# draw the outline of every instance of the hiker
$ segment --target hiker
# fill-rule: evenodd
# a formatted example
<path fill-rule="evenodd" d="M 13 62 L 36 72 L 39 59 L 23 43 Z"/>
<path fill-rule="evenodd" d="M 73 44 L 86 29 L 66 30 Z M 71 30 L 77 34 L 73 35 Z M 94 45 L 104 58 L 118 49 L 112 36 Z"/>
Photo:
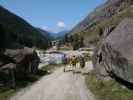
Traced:
<path fill-rule="evenodd" d="M 72 56 L 72 58 L 70 59 L 70 63 L 74 69 L 75 68 L 76 68 L 77 59 L 76 56 Z"/>
<path fill-rule="evenodd" d="M 68 63 L 68 59 L 64 53 L 63 58 L 64 69 L 64 73 L 66 71 L 65 68 L 66 68 Z"/>
<path fill-rule="evenodd" d="M 80 67 L 83 68 L 85 67 L 85 60 L 83 56 L 80 56 L 79 59 Z"/>

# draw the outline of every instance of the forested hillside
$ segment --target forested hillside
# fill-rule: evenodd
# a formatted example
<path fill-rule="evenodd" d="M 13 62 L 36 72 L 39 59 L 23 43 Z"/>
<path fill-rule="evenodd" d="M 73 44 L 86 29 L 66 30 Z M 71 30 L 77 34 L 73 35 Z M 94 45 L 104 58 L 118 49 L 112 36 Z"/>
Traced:
<path fill-rule="evenodd" d="M 25 46 L 32 47 L 34 46 L 39 48 L 46 49 L 48 47 L 48 43 L 49 39 L 40 33 L 37 29 L 32 26 L 27 22 L 18 16 L 12 13 L 6 9 L 0 6 L 0 44 L 1 48 L 19 48 Z"/>

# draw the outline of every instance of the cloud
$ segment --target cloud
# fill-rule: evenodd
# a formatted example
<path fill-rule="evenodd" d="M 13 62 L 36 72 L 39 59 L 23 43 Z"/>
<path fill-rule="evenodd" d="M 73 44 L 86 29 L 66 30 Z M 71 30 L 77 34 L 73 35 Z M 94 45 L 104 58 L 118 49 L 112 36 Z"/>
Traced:
<path fill-rule="evenodd" d="M 43 26 L 42 29 L 47 30 L 48 30 L 48 27 L 47 26 Z"/>
<path fill-rule="evenodd" d="M 57 26 L 60 28 L 65 28 L 66 26 L 64 22 L 63 21 L 59 21 L 58 23 L 57 21 Z"/>

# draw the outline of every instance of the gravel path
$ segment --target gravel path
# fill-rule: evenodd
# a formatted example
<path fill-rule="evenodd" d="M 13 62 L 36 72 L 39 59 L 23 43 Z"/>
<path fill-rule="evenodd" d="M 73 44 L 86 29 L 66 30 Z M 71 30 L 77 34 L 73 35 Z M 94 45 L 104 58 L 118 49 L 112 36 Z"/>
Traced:
<path fill-rule="evenodd" d="M 85 84 L 84 77 L 82 74 L 76 74 L 78 73 L 73 74 L 72 72 L 63 72 L 63 68 L 61 68 L 57 70 L 52 74 L 47 76 L 42 77 L 38 82 L 37 82 L 31 86 L 25 89 L 24 89 L 16 94 L 16 96 L 12 97 L 11 100 L 94 100 L 94 98 L 92 94 L 87 88 Z"/>

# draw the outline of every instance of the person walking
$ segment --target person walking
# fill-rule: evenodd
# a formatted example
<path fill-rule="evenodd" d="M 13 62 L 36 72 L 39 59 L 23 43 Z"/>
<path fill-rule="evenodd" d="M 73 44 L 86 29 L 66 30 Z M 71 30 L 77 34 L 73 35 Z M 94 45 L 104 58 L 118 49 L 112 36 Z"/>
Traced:
<path fill-rule="evenodd" d="M 85 57 L 81 56 L 79 58 L 80 67 L 83 69 L 85 67 L 85 63 L 86 63 L 84 58 Z"/>
<path fill-rule="evenodd" d="M 64 72 L 66 72 L 66 68 L 68 63 L 68 59 L 66 55 L 64 53 L 63 58 L 64 70 Z"/>
<path fill-rule="evenodd" d="M 71 60 L 73 61 L 71 61 L 72 65 L 73 68 L 76 69 L 77 59 L 75 55 L 74 56 L 73 55 Z"/>

